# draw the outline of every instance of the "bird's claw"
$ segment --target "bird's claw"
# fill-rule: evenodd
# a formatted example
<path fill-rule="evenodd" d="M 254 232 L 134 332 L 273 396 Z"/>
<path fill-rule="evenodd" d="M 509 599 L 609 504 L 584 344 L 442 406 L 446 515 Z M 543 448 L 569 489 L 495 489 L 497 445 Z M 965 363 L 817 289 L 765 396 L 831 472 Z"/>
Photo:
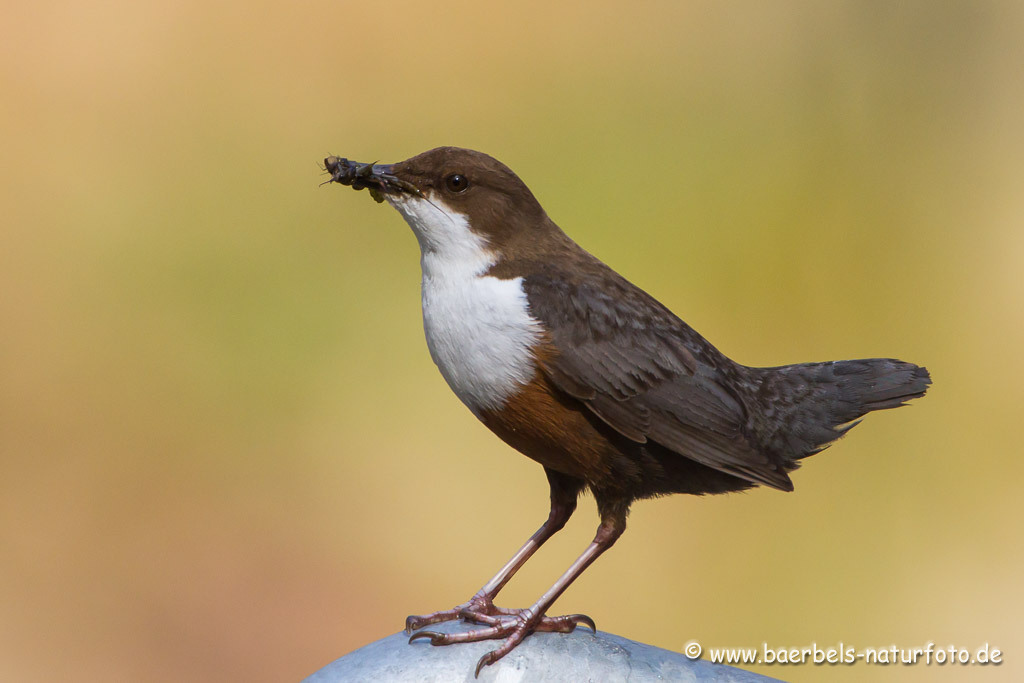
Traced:
<path fill-rule="evenodd" d="M 596 625 L 593 619 L 587 615 L 583 614 L 573 614 L 566 617 L 573 622 L 573 627 L 580 625 L 586 626 L 593 633 L 597 633 Z"/>
<path fill-rule="evenodd" d="M 494 663 L 498 658 L 494 656 L 496 651 L 490 651 L 482 656 L 477 663 L 474 674 L 474 678 L 478 678 L 480 672 L 484 667 Z"/>
<path fill-rule="evenodd" d="M 410 634 L 428 625 L 457 618 L 457 614 L 432 620 L 433 617 L 447 613 L 435 613 L 430 615 L 411 615 L 407 617 L 404 630 L 406 634 Z"/>
<path fill-rule="evenodd" d="M 430 638 L 431 645 L 439 645 L 448 644 L 444 642 L 445 638 L 445 634 L 433 631 L 418 631 L 410 636 L 408 643 L 411 643 L 418 639 Z"/>

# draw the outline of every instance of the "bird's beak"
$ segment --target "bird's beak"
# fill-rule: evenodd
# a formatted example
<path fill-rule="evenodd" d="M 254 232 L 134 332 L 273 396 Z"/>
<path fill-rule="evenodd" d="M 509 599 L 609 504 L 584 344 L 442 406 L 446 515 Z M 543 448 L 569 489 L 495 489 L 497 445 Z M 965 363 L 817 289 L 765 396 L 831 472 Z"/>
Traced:
<path fill-rule="evenodd" d="M 360 190 L 368 187 L 371 195 L 378 202 L 383 202 L 385 194 L 399 195 L 404 193 L 419 197 L 424 195 L 415 185 L 396 176 L 394 172 L 394 165 L 390 164 L 361 163 L 330 155 L 324 161 L 325 170 L 332 176 L 327 182 L 336 182 Z"/>

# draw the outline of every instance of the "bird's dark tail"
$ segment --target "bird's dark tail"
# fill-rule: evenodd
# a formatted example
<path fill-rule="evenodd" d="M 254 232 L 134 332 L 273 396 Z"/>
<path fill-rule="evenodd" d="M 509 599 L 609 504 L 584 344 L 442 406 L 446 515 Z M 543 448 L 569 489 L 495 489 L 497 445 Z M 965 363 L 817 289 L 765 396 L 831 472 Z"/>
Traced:
<path fill-rule="evenodd" d="M 872 411 L 900 407 L 908 400 L 923 396 L 932 381 L 926 368 L 894 359 L 864 359 L 857 360 L 799 364 L 772 368 L 758 368 L 761 375 L 757 397 L 763 411 L 754 426 L 763 444 L 787 462 L 812 455 L 823 450 L 857 424 L 859 418 Z"/>

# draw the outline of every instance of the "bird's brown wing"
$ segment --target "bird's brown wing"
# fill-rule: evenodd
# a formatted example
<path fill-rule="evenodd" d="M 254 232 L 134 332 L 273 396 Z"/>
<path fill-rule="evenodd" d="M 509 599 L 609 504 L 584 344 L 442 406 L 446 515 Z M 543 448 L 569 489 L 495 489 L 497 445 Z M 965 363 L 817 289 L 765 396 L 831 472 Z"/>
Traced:
<path fill-rule="evenodd" d="M 708 467 L 754 482 L 790 491 L 793 486 L 781 462 L 758 450 L 749 437 L 747 412 L 741 386 L 746 380 L 741 370 L 660 303 L 609 269 L 600 277 L 569 279 L 542 272 L 526 277 L 523 282 L 532 315 L 544 323 L 556 353 L 540 360 L 543 372 L 557 388 L 575 398 L 622 435 L 638 443 L 652 441 Z"/>

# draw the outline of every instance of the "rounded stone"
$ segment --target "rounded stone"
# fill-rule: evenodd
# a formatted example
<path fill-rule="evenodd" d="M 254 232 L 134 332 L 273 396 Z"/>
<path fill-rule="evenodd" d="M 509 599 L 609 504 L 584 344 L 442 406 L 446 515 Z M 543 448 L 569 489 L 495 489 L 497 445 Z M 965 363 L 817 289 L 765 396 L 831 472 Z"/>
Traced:
<path fill-rule="evenodd" d="M 500 641 L 492 640 L 433 647 L 426 638 L 409 643 L 406 633 L 397 633 L 358 649 L 338 659 L 306 679 L 306 683 L 335 683 L 354 681 L 383 681 L 427 683 L 466 681 L 513 683 L 518 681 L 543 682 L 594 682 L 703 681 L 750 683 L 777 680 L 728 666 L 699 660 L 691 660 L 682 654 L 640 643 L 605 632 L 592 633 L 583 626 L 570 633 L 536 633 L 529 636 L 514 650 L 496 663 L 483 668 L 478 679 L 474 679 L 475 667 L 480 657 L 497 647 Z M 448 632 L 468 628 L 465 623 L 456 621 L 430 625 L 430 631 Z"/>

